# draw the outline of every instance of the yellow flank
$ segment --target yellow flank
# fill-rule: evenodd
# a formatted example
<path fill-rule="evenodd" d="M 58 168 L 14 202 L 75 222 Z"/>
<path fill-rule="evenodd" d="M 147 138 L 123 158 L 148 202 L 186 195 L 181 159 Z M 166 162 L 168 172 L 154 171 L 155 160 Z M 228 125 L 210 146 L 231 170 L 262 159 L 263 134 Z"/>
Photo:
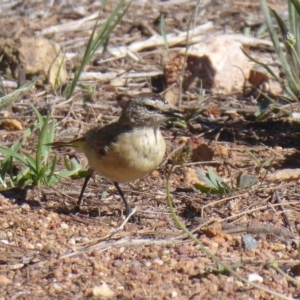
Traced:
<path fill-rule="evenodd" d="M 100 154 L 98 149 L 86 142 L 83 151 L 89 162 L 90 167 L 115 182 L 129 182 L 143 177 L 156 169 L 164 157 L 166 146 L 165 142 L 159 130 L 155 131 L 153 128 L 143 127 L 134 129 L 131 131 L 123 133 L 117 136 L 116 141 L 110 144 L 107 148 L 106 154 L 102 155 Z"/>

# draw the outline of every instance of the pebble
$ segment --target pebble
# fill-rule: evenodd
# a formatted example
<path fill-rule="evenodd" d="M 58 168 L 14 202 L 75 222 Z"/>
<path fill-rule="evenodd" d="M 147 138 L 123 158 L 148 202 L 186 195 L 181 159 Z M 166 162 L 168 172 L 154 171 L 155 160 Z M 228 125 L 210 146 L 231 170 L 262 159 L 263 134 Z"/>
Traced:
<path fill-rule="evenodd" d="M 74 238 L 73 238 L 69 240 L 68 243 L 70 245 L 75 245 L 76 243 L 76 242 Z"/>
<path fill-rule="evenodd" d="M 164 262 L 160 259 L 157 258 L 153 260 L 153 262 L 159 265 L 163 265 Z"/>
<path fill-rule="evenodd" d="M 7 285 L 12 283 L 12 282 L 9 278 L 4 275 L 0 275 L 0 286 L 2 286 Z"/>
<path fill-rule="evenodd" d="M 60 226 L 62 229 L 69 229 L 69 225 L 67 223 L 63 222 L 62 222 Z"/>
<path fill-rule="evenodd" d="M 93 296 L 100 296 L 108 298 L 110 298 L 114 297 L 114 293 L 104 281 L 101 286 L 95 286 L 92 288 L 92 292 Z"/>
<path fill-rule="evenodd" d="M 115 266 L 113 267 L 120 268 L 121 268 L 123 264 L 123 261 L 119 259 L 115 260 L 113 264 Z"/>
<path fill-rule="evenodd" d="M 242 241 L 244 249 L 248 251 L 248 250 L 252 250 L 258 248 L 258 244 L 255 238 L 249 235 L 243 235 L 242 237 Z"/>
<path fill-rule="evenodd" d="M 63 291 L 63 287 L 59 284 L 58 283 L 54 283 L 53 282 L 52 287 L 55 291 L 55 292 L 60 293 Z"/>
<path fill-rule="evenodd" d="M 32 209 L 31 208 L 29 205 L 30 204 L 24 203 L 21 207 L 23 211 L 28 212 Z"/>
<path fill-rule="evenodd" d="M 262 283 L 263 281 L 263 279 L 259 274 L 255 273 L 250 273 L 248 276 L 248 280 L 251 282 L 258 282 Z"/>
<path fill-rule="evenodd" d="M 44 248 L 42 244 L 43 243 L 36 243 L 36 244 L 35 248 L 39 250 L 42 250 Z"/>
<path fill-rule="evenodd" d="M 172 291 L 171 294 L 171 298 L 177 298 L 178 294 L 176 291 Z"/>
<path fill-rule="evenodd" d="M 141 265 L 139 261 L 137 260 L 132 260 L 131 263 L 131 267 L 134 268 L 140 268 L 140 264 Z"/>

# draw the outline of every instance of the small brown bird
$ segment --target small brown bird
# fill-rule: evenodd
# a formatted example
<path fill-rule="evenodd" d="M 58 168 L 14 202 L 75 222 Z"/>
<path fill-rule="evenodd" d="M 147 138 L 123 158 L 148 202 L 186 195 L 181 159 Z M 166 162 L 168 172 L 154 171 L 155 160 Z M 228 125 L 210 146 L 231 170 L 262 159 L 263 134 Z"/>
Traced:
<path fill-rule="evenodd" d="M 73 140 L 56 142 L 47 145 L 55 147 L 73 147 L 78 151 L 84 153 L 88 159 L 89 167 L 79 198 L 77 204 L 77 209 L 80 209 L 85 189 L 89 180 L 95 171 L 100 173 L 105 176 L 113 182 L 121 197 L 125 204 L 127 216 L 131 212 L 131 208 L 118 184 L 142 178 L 157 168 L 163 159 L 166 148 L 165 142 L 159 128 L 162 123 L 172 116 L 181 116 L 181 112 L 176 110 L 171 107 L 168 101 L 156 94 L 148 93 L 144 93 L 133 97 L 125 106 L 118 121 L 99 128 L 94 128 L 88 131 L 80 138 Z"/>

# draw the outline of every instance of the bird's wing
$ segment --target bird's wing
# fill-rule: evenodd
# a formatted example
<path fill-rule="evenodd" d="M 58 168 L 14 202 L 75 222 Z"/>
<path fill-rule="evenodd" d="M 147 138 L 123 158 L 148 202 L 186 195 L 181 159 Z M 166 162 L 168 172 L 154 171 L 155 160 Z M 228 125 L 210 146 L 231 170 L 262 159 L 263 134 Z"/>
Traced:
<path fill-rule="evenodd" d="M 84 134 L 84 138 L 85 138 L 89 146 L 96 148 L 98 152 L 102 155 L 105 155 L 108 148 L 109 148 L 110 144 L 116 142 L 119 135 L 128 131 L 132 129 L 129 126 L 125 125 L 120 125 L 122 124 L 116 122 L 107 125 L 103 127 L 94 128 L 88 131 Z"/>

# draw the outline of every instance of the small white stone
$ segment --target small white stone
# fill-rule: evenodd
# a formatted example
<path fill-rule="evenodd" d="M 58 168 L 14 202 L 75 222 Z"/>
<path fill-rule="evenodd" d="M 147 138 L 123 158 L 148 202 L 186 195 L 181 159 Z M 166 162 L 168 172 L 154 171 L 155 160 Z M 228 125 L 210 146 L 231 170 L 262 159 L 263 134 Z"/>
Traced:
<path fill-rule="evenodd" d="M 54 290 L 58 293 L 61 293 L 63 290 L 63 288 L 60 284 L 56 283 L 52 283 L 52 286 Z"/>
<path fill-rule="evenodd" d="M 22 207 L 22 211 L 23 210 L 26 212 L 30 211 L 31 209 L 29 205 L 30 204 L 25 203 L 20 207 Z"/>
<path fill-rule="evenodd" d="M 71 238 L 68 242 L 69 245 L 73 245 L 73 247 L 76 243 L 75 239 L 73 238 Z"/>
<path fill-rule="evenodd" d="M 44 248 L 43 247 L 42 243 L 36 243 L 36 249 L 40 250 Z"/>
<path fill-rule="evenodd" d="M 175 291 L 172 291 L 171 294 L 171 298 L 176 298 L 178 295 L 179 294 Z"/>
<path fill-rule="evenodd" d="M 145 262 L 145 266 L 149 268 L 152 264 L 150 261 L 146 261 L 148 262 Z"/>
<path fill-rule="evenodd" d="M 92 289 L 93 296 L 102 296 L 108 298 L 112 298 L 114 295 L 114 293 L 104 281 L 101 286 L 94 286 Z"/>
<path fill-rule="evenodd" d="M 153 260 L 153 262 L 159 265 L 163 265 L 163 261 L 160 259 L 157 258 Z"/>
<path fill-rule="evenodd" d="M 236 284 L 238 287 L 244 287 L 244 283 L 238 280 L 237 279 Z"/>
<path fill-rule="evenodd" d="M 91 240 L 87 237 L 83 237 L 83 239 L 82 237 L 80 242 L 82 243 L 86 243 L 90 241 Z"/>
<path fill-rule="evenodd" d="M 166 255 L 170 254 L 170 250 L 168 249 L 164 249 L 163 252 L 164 255 Z"/>
<path fill-rule="evenodd" d="M 63 222 L 62 222 L 60 226 L 62 229 L 69 229 L 69 225 L 67 223 Z"/>
<path fill-rule="evenodd" d="M 300 119 L 300 113 L 298 112 L 293 112 L 291 115 L 291 117 L 294 121 L 298 121 L 299 123 Z"/>
<path fill-rule="evenodd" d="M 248 276 L 248 280 L 251 282 L 256 282 L 254 281 L 262 283 L 263 281 L 263 279 L 259 274 L 255 273 L 250 273 Z"/>

